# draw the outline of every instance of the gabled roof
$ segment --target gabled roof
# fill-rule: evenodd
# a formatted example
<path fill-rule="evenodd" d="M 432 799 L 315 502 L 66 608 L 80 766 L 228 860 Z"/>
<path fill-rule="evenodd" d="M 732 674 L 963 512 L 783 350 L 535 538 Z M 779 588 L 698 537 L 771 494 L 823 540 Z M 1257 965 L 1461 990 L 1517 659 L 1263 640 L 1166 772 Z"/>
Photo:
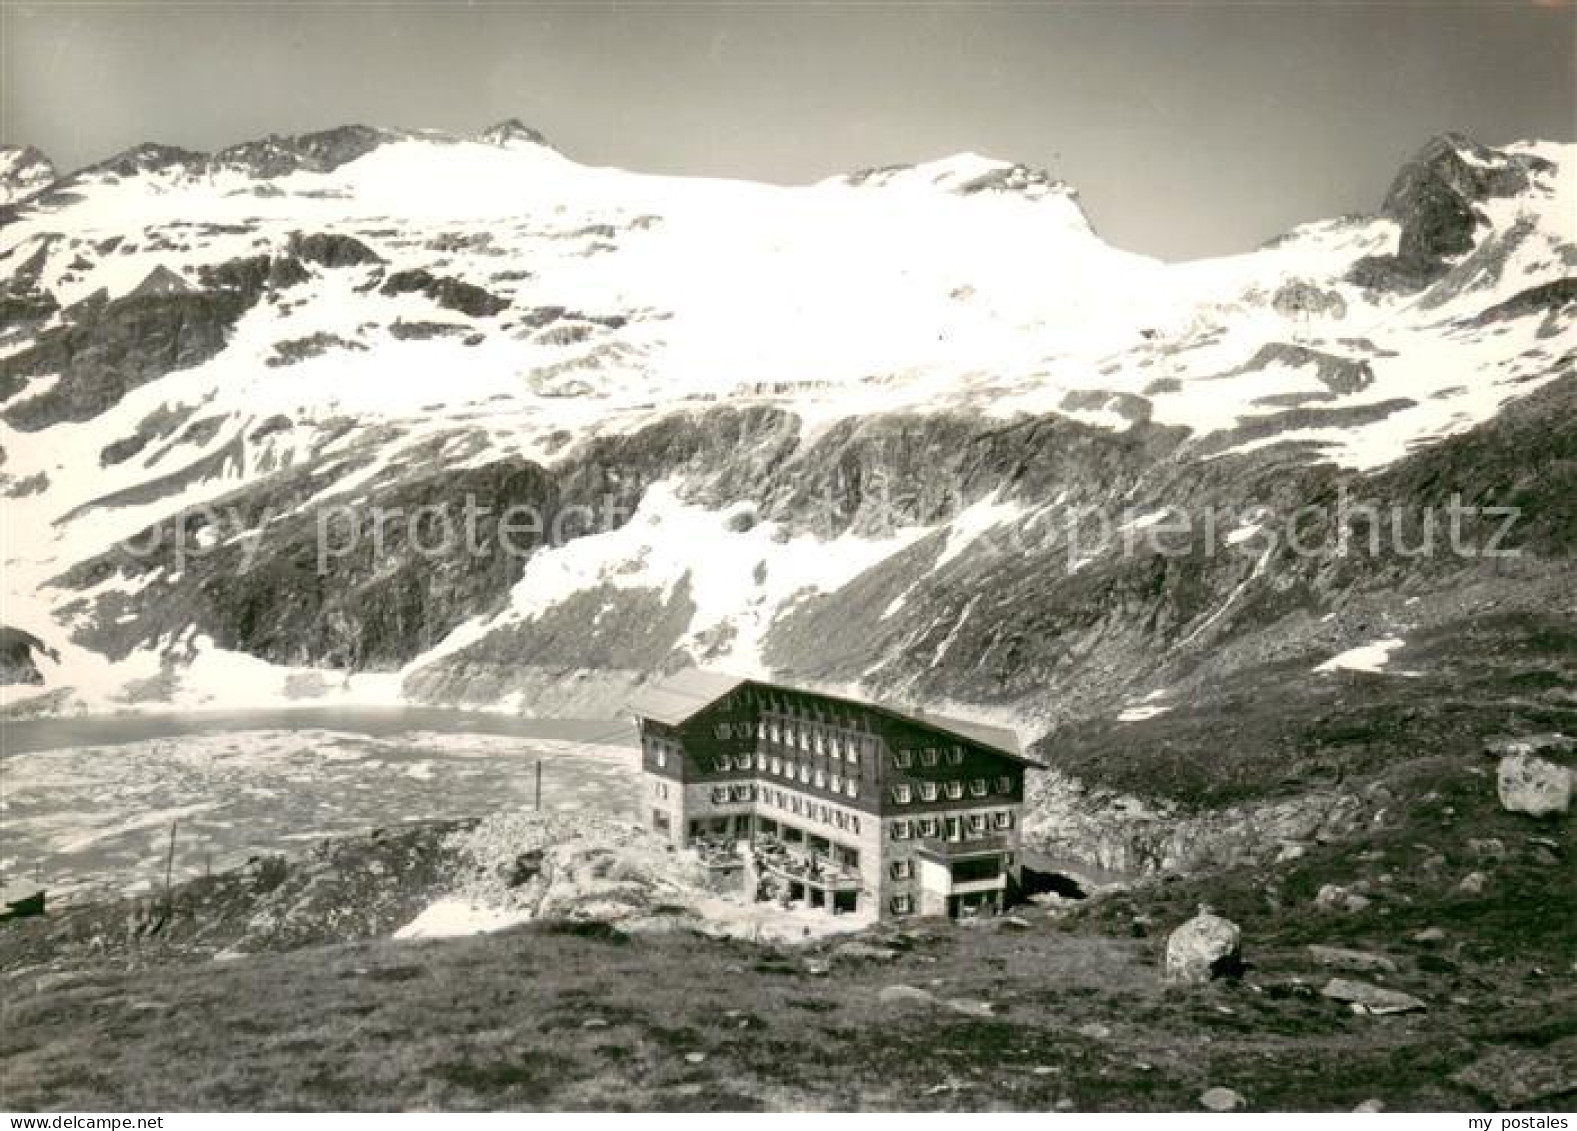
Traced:
<path fill-rule="evenodd" d="M 680 725 L 720 699 L 749 681 L 745 678 L 696 668 L 689 668 L 642 688 L 627 704 L 629 710 L 638 715 L 672 726 Z"/>
<path fill-rule="evenodd" d="M 640 716 L 672 726 L 681 725 L 736 689 L 749 684 L 766 689 L 810 694 L 835 702 L 856 706 L 964 739 L 1018 761 L 1039 766 L 1039 761 L 1023 753 L 1015 732 L 1009 729 L 912 708 L 898 707 L 824 692 L 811 688 L 794 687 L 691 667 L 643 688 L 626 704 L 629 710 Z"/>

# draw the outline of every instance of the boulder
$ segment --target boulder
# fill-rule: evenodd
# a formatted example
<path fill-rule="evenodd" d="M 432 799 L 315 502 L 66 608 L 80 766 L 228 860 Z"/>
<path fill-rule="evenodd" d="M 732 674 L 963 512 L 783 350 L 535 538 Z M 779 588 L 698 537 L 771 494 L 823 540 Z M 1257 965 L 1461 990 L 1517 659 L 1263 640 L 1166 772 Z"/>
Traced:
<path fill-rule="evenodd" d="M 904 984 L 895 984 L 883 988 L 878 994 L 878 1001 L 883 1004 L 894 1005 L 930 1005 L 936 1002 L 935 996 L 928 991 Z"/>
<path fill-rule="evenodd" d="M 891 948 L 858 941 L 851 941 L 839 945 L 832 950 L 828 957 L 834 961 L 867 961 L 888 962 L 897 958 L 898 952 Z"/>
<path fill-rule="evenodd" d="M 1419 1011 L 1427 1008 L 1426 1004 L 1416 997 L 1400 992 L 1349 979 L 1333 978 L 1321 991 L 1322 996 L 1349 1004 L 1355 1012 L 1379 1015 Z"/>
<path fill-rule="evenodd" d="M 989 1018 L 995 1016 L 997 1012 L 996 1007 L 991 1003 L 983 1000 L 958 998 L 946 1000 L 943 1004 L 952 1011 L 966 1016 L 978 1018 Z"/>
<path fill-rule="evenodd" d="M 1241 1093 L 1229 1088 L 1216 1086 L 1208 1089 L 1198 1097 L 1200 1104 L 1208 1110 L 1216 1112 L 1228 1112 L 1242 1109 L 1248 1102 Z"/>
<path fill-rule="evenodd" d="M 1369 906 L 1371 901 L 1368 897 L 1335 884 L 1326 884 L 1320 888 L 1315 898 L 1315 905 L 1321 909 L 1354 912 L 1363 910 Z"/>
<path fill-rule="evenodd" d="M 1201 905 L 1198 914 L 1172 932 L 1168 939 L 1165 958 L 1165 978 L 1169 981 L 1185 983 L 1202 983 L 1218 977 L 1237 973 L 1241 967 L 1241 931 L 1237 925 L 1213 913 L 1207 906 Z"/>
<path fill-rule="evenodd" d="M 1500 760 L 1497 777 L 1497 790 L 1501 806 L 1508 811 L 1541 817 L 1565 814 L 1571 806 L 1573 770 L 1532 754 L 1510 754 Z"/>

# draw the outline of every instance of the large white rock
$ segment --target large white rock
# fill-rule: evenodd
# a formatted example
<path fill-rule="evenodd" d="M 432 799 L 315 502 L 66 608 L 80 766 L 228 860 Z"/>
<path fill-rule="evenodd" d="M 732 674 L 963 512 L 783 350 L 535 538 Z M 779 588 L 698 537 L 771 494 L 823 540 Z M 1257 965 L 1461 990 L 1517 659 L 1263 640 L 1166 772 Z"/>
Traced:
<path fill-rule="evenodd" d="M 1165 978 L 1169 981 L 1188 983 L 1206 982 L 1236 967 L 1241 955 L 1241 932 L 1237 924 L 1214 914 L 1207 906 L 1201 906 L 1196 916 L 1173 931 L 1168 939 L 1165 958 Z"/>
<path fill-rule="evenodd" d="M 1539 817 L 1567 813 L 1571 804 L 1573 772 L 1569 769 L 1530 754 L 1509 754 L 1499 762 L 1497 787 L 1500 802 L 1506 810 Z"/>
<path fill-rule="evenodd" d="M 1219 1112 L 1236 1111 L 1246 1106 L 1247 1100 L 1242 1094 L 1233 1089 L 1218 1086 L 1207 1089 L 1199 1098 L 1199 1103 L 1210 1111 Z"/>

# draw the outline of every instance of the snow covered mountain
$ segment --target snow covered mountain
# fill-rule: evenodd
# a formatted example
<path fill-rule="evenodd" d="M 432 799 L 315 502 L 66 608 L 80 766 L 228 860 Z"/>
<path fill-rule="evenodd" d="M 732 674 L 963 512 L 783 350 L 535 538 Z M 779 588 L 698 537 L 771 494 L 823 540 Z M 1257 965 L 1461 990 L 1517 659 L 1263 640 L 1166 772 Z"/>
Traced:
<path fill-rule="evenodd" d="M 356 127 L 248 143 L 210 156 L 148 144 L 48 184 L 9 209 L 0 238 L 0 441 L 4 448 L 6 622 L 29 639 L 38 679 L 7 690 L 11 713 L 294 702 L 422 702 L 540 713 L 605 711 L 649 674 L 689 661 L 886 694 L 965 703 L 1040 731 L 1095 718 L 1138 725 L 1267 663 L 1305 674 L 1345 650 L 1473 622 L 1489 606 L 1570 613 L 1573 301 L 1577 293 L 1577 151 L 1536 141 L 1494 150 L 1452 135 L 1432 141 L 1400 172 L 1378 215 L 1306 224 L 1252 254 L 1171 265 L 1109 247 L 1091 228 L 1071 188 L 1032 168 L 968 154 L 797 187 L 653 176 L 577 164 L 515 121 L 471 137 Z M 1301 556 L 1262 537 L 1270 519 L 1347 493 L 1419 506 L 1518 501 L 1513 572 L 1481 557 Z M 1234 514 L 1209 550 L 1134 554 L 1131 543 L 1173 507 Z M 485 507 L 470 548 L 424 549 L 421 530 L 375 518 L 395 511 L 455 522 Z M 498 515 L 514 505 L 546 516 L 521 553 L 509 552 Z"/>

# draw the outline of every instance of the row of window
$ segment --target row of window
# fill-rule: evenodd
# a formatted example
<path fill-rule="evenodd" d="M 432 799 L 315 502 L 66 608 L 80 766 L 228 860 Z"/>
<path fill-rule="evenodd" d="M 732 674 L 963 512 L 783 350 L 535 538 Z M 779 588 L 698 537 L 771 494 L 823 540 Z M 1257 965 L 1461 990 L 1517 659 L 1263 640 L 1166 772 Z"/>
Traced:
<path fill-rule="evenodd" d="M 858 835 L 861 825 L 859 815 L 846 812 L 835 807 L 813 801 L 793 793 L 762 787 L 761 798 L 764 802 L 796 815 L 803 816 Z"/>
<path fill-rule="evenodd" d="M 711 791 L 711 799 L 714 804 L 725 804 L 731 802 L 749 802 L 755 800 L 756 786 L 749 784 L 737 784 L 730 786 L 726 785 L 714 786 Z"/>
<path fill-rule="evenodd" d="M 903 769 L 911 768 L 915 765 L 917 756 L 920 765 L 927 767 L 934 767 L 944 760 L 949 766 L 958 766 L 963 764 L 965 753 L 962 746 L 955 745 L 944 750 L 936 747 L 928 747 L 917 749 L 898 749 L 893 752 L 893 763 L 896 768 Z"/>
<path fill-rule="evenodd" d="M 723 740 L 752 738 L 818 755 L 823 755 L 857 764 L 862 754 L 875 755 L 879 746 L 875 738 L 848 734 L 819 725 L 763 720 L 756 722 L 720 722 L 713 727 L 716 737 Z"/>
<path fill-rule="evenodd" d="M 852 776 L 846 778 L 841 774 L 814 767 L 809 763 L 788 761 L 780 757 L 757 753 L 754 757 L 754 769 L 759 772 L 772 774 L 821 789 L 843 794 L 852 798 L 858 796 L 858 780 Z M 751 770 L 753 756 L 746 754 L 721 756 L 713 763 L 717 772 L 728 772 L 732 770 Z"/>
<path fill-rule="evenodd" d="M 782 696 L 764 694 L 755 701 L 759 708 L 765 714 L 782 716 L 786 720 L 799 720 L 821 724 L 851 731 L 869 731 L 872 724 L 867 716 L 828 704 L 802 704 Z"/>
<path fill-rule="evenodd" d="M 914 783 L 900 783 L 893 786 L 891 790 L 893 801 L 898 804 L 910 804 L 917 795 L 923 803 L 938 800 L 939 792 L 949 800 L 959 800 L 963 798 L 966 787 L 966 783 L 960 780 L 939 783 L 930 781 Z M 985 779 L 973 779 L 967 783 L 968 795 L 973 798 L 984 798 L 991 792 L 991 784 Z M 996 792 L 1003 795 L 1011 795 L 1013 791 L 1013 779 L 1007 775 L 994 779 Z"/>
<path fill-rule="evenodd" d="M 1011 811 L 1001 810 L 990 813 L 976 813 L 965 816 L 951 816 L 943 818 L 902 819 L 893 821 L 891 825 L 891 838 L 897 840 L 907 840 L 917 836 L 923 839 L 934 839 L 945 836 L 949 840 L 961 839 L 966 829 L 971 835 L 984 835 L 994 830 L 1005 831 L 1014 828 L 1014 816 Z"/>

